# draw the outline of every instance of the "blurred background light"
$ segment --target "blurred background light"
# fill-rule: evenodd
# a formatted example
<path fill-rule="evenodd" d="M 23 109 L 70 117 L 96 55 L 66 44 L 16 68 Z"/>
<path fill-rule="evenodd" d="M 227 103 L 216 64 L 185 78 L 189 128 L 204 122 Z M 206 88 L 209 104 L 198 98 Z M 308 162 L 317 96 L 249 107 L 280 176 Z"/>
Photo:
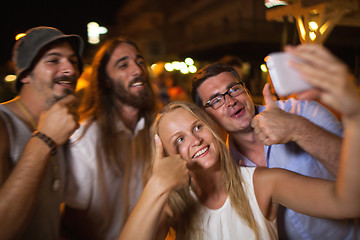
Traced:
<path fill-rule="evenodd" d="M 262 64 L 261 63 L 260 68 L 262 72 L 267 72 L 267 69 L 266 64 Z"/>
<path fill-rule="evenodd" d="M 188 67 L 190 73 L 196 73 L 197 69 L 196 66 L 193 65 Z"/>
<path fill-rule="evenodd" d="M 180 70 L 180 62 L 178 61 L 173 61 L 172 64 L 175 70 Z"/>
<path fill-rule="evenodd" d="M 315 21 L 311 21 L 310 23 L 309 21 L 309 26 L 310 30 L 315 31 L 318 29 L 318 25 Z"/>
<path fill-rule="evenodd" d="M 166 63 L 164 66 L 165 70 L 170 72 L 174 70 L 174 68 L 173 64 L 169 63 Z"/>
<path fill-rule="evenodd" d="M 185 59 L 184 62 L 189 66 L 193 65 L 194 64 L 194 60 L 191 58 L 189 57 Z"/>
<path fill-rule="evenodd" d="M 102 34 L 106 34 L 108 31 L 106 27 L 101 26 L 96 22 L 90 22 L 87 24 L 87 28 L 88 42 L 91 44 L 98 44 L 100 41 L 100 35 Z"/>
<path fill-rule="evenodd" d="M 180 72 L 183 74 L 188 74 L 189 72 L 188 67 L 187 69 L 187 65 L 186 67 L 182 67 L 180 68 Z"/>
<path fill-rule="evenodd" d="M 312 31 L 310 31 L 309 34 L 310 39 L 313 41 L 316 39 L 316 33 Z"/>
<path fill-rule="evenodd" d="M 17 77 L 15 76 L 17 75 L 8 75 L 3 79 L 7 82 L 11 82 L 15 81 Z"/>
<path fill-rule="evenodd" d="M 157 66 L 157 64 L 155 63 L 151 65 L 151 69 L 154 70 Z"/>
<path fill-rule="evenodd" d="M 15 36 L 15 40 L 18 40 L 23 37 L 27 35 L 24 33 L 20 33 Z"/>

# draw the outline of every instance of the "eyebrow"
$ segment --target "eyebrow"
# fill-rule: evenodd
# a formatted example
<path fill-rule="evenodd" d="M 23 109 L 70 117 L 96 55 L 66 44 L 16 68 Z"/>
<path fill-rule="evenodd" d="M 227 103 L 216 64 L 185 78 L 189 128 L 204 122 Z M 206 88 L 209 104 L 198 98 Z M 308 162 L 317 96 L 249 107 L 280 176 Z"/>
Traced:
<path fill-rule="evenodd" d="M 137 60 L 139 58 L 144 59 L 144 57 L 142 55 L 138 54 L 137 53 L 136 58 Z"/>
<path fill-rule="evenodd" d="M 170 140 L 169 138 L 170 142 L 174 142 L 175 141 L 178 135 L 182 133 L 181 129 L 180 131 L 178 131 L 171 135 Z M 175 137 L 175 140 L 174 139 Z"/>
<path fill-rule="evenodd" d="M 175 141 L 173 140 L 175 136 L 176 138 L 180 133 L 181 135 L 183 131 L 181 130 L 176 132 L 170 137 L 170 141 Z M 193 129 L 198 123 L 202 123 L 203 122 L 199 119 L 196 119 L 191 125 L 191 129 Z"/>
<path fill-rule="evenodd" d="M 196 119 L 192 124 L 192 130 L 193 132 L 194 127 L 199 124 L 202 123 L 200 124 L 204 123 L 199 119 Z"/>
<path fill-rule="evenodd" d="M 230 83 L 226 86 L 226 91 L 229 90 L 229 89 L 239 83 L 235 82 L 232 82 Z M 208 101 L 222 94 L 222 93 L 221 93 L 218 92 L 214 94 L 209 97 Z"/>
<path fill-rule="evenodd" d="M 55 56 L 56 57 L 62 57 L 71 58 L 76 57 L 77 59 L 77 56 L 75 52 L 74 52 L 70 55 L 69 56 L 65 55 L 60 52 L 54 51 L 56 52 L 50 52 L 43 55 L 44 56 L 40 58 L 43 59 L 44 59 Z"/>
<path fill-rule="evenodd" d="M 114 68 L 116 66 L 121 62 L 128 59 L 130 57 L 126 56 L 124 57 L 123 57 L 119 59 L 114 63 Z"/>
<path fill-rule="evenodd" d="M 125 56 L 119 59 L 114 63 L 114 68 L 116 66 L 121 62 L 125 60 L 129 59 L 129 56 Z M 136 54 L 136 59 L 139 59 L 140 58 L 144 60 L 144 57 L 138 54 Z"/>
<path fill-rule="evenodd" d="M 51 52 L 44 54 L 43 58 L 44 57 L 57 56 L 59 57 L 66 56 L 60 52 L 58 52 L 54 51 L 56 52 Z M 69 56 L 71 57 L 76 56 L 76 54 L 74 53 Z"/>

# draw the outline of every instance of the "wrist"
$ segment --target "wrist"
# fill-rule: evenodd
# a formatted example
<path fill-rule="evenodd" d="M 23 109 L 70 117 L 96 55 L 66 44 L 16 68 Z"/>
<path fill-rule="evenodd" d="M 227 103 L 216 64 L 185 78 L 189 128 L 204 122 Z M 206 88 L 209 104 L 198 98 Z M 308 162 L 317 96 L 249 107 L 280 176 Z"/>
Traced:
<path fill-rule="evenodd" d="M 172 190 L 173 190 L 171 186 L 159 176 L 154 175 L 152 176 L 151 176 L 147 184 L 146 184 L 149 189 L 153 192 L 153 194 L 161 196 L 168 195 L 169 197 Z"/>
<path fill-rule="evenodd" d="M 291 140 L 292 141 L 296 142 L 301 141 L 301 139 L 304 133 L 304 130 L 306 130 L 306 125 L 308 121 L 308 120 L 298 115 L 292 114 L 291 115 L 291 121 L 288 123 L 292 123 L 288 126 L 291 126 L 292 130 L 290 131 L 289 132 Z"/>
<path fill-rule="evenodd" d="M 50 153 L 52 156 L 56 155 L 57 151 L 57 148 L 55 142 L 49 137 L 43 133 L 38 131 L 34 131 L 32 134 L 32 137 L 36 137 L 42 140 L 50 149 Z"/>

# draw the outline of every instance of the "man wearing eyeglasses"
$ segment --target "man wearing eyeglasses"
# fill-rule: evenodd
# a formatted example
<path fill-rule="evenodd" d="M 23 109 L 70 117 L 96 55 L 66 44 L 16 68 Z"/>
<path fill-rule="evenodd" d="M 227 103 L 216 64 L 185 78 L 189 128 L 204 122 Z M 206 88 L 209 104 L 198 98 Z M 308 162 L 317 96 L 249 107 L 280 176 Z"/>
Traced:
<path fill-rule="evenodd" d="M 279 167 L 294 171 L 307 176 L 329 179 L 334 179 L 336 175 L 341 144 L 342 127 L 333 115 L 318 103 L 310 101 L 298 101 L 294 99 L 274 102 L 268 84 L 264 88 L 264 93 L 265 106 L 257 106 L 253 103 L 250 93 L 245 87 L 236 71 L 231 67 L 222 63 L 214 63 L 203 68 L 195 76 L 192 83 L 192 99 L 196 105 L 204 108 L 229 134 L 228 143 L 232 156 L 237 163 L 244 166 L 250 166 Z M 353 228 L 350 223 L 315 218 L 296 213 L 288 209 L 283 209 L 286 211 L 283 217 L 279 216 L 278 221 L 280 239 L 346 239 L 353 234 Z"/>

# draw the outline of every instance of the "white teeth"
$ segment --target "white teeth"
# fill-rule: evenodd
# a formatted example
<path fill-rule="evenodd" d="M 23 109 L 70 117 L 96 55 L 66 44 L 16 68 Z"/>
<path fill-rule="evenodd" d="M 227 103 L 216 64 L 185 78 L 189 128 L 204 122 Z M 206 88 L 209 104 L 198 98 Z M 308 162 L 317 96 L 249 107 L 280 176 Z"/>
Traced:
<path fill-rule="evenodd" d="M 199 156 L 203 154 L 207 151 L 209 147 L 206 147 L 202 149 L 196 153 L 193 157 L 193 158 L 197 158 Z"/>
<path fill-rule="evenodd" d="M 142 86 L 143 84 L 143 82 L 137 82 L 133 84 L 132 83 L 132 87 Z"/>
<path fill-rule="evenodd" d="M 71 84 L 71 82 L 69 81 L 62 80 L 57 83 L 61 84 Z"/>

